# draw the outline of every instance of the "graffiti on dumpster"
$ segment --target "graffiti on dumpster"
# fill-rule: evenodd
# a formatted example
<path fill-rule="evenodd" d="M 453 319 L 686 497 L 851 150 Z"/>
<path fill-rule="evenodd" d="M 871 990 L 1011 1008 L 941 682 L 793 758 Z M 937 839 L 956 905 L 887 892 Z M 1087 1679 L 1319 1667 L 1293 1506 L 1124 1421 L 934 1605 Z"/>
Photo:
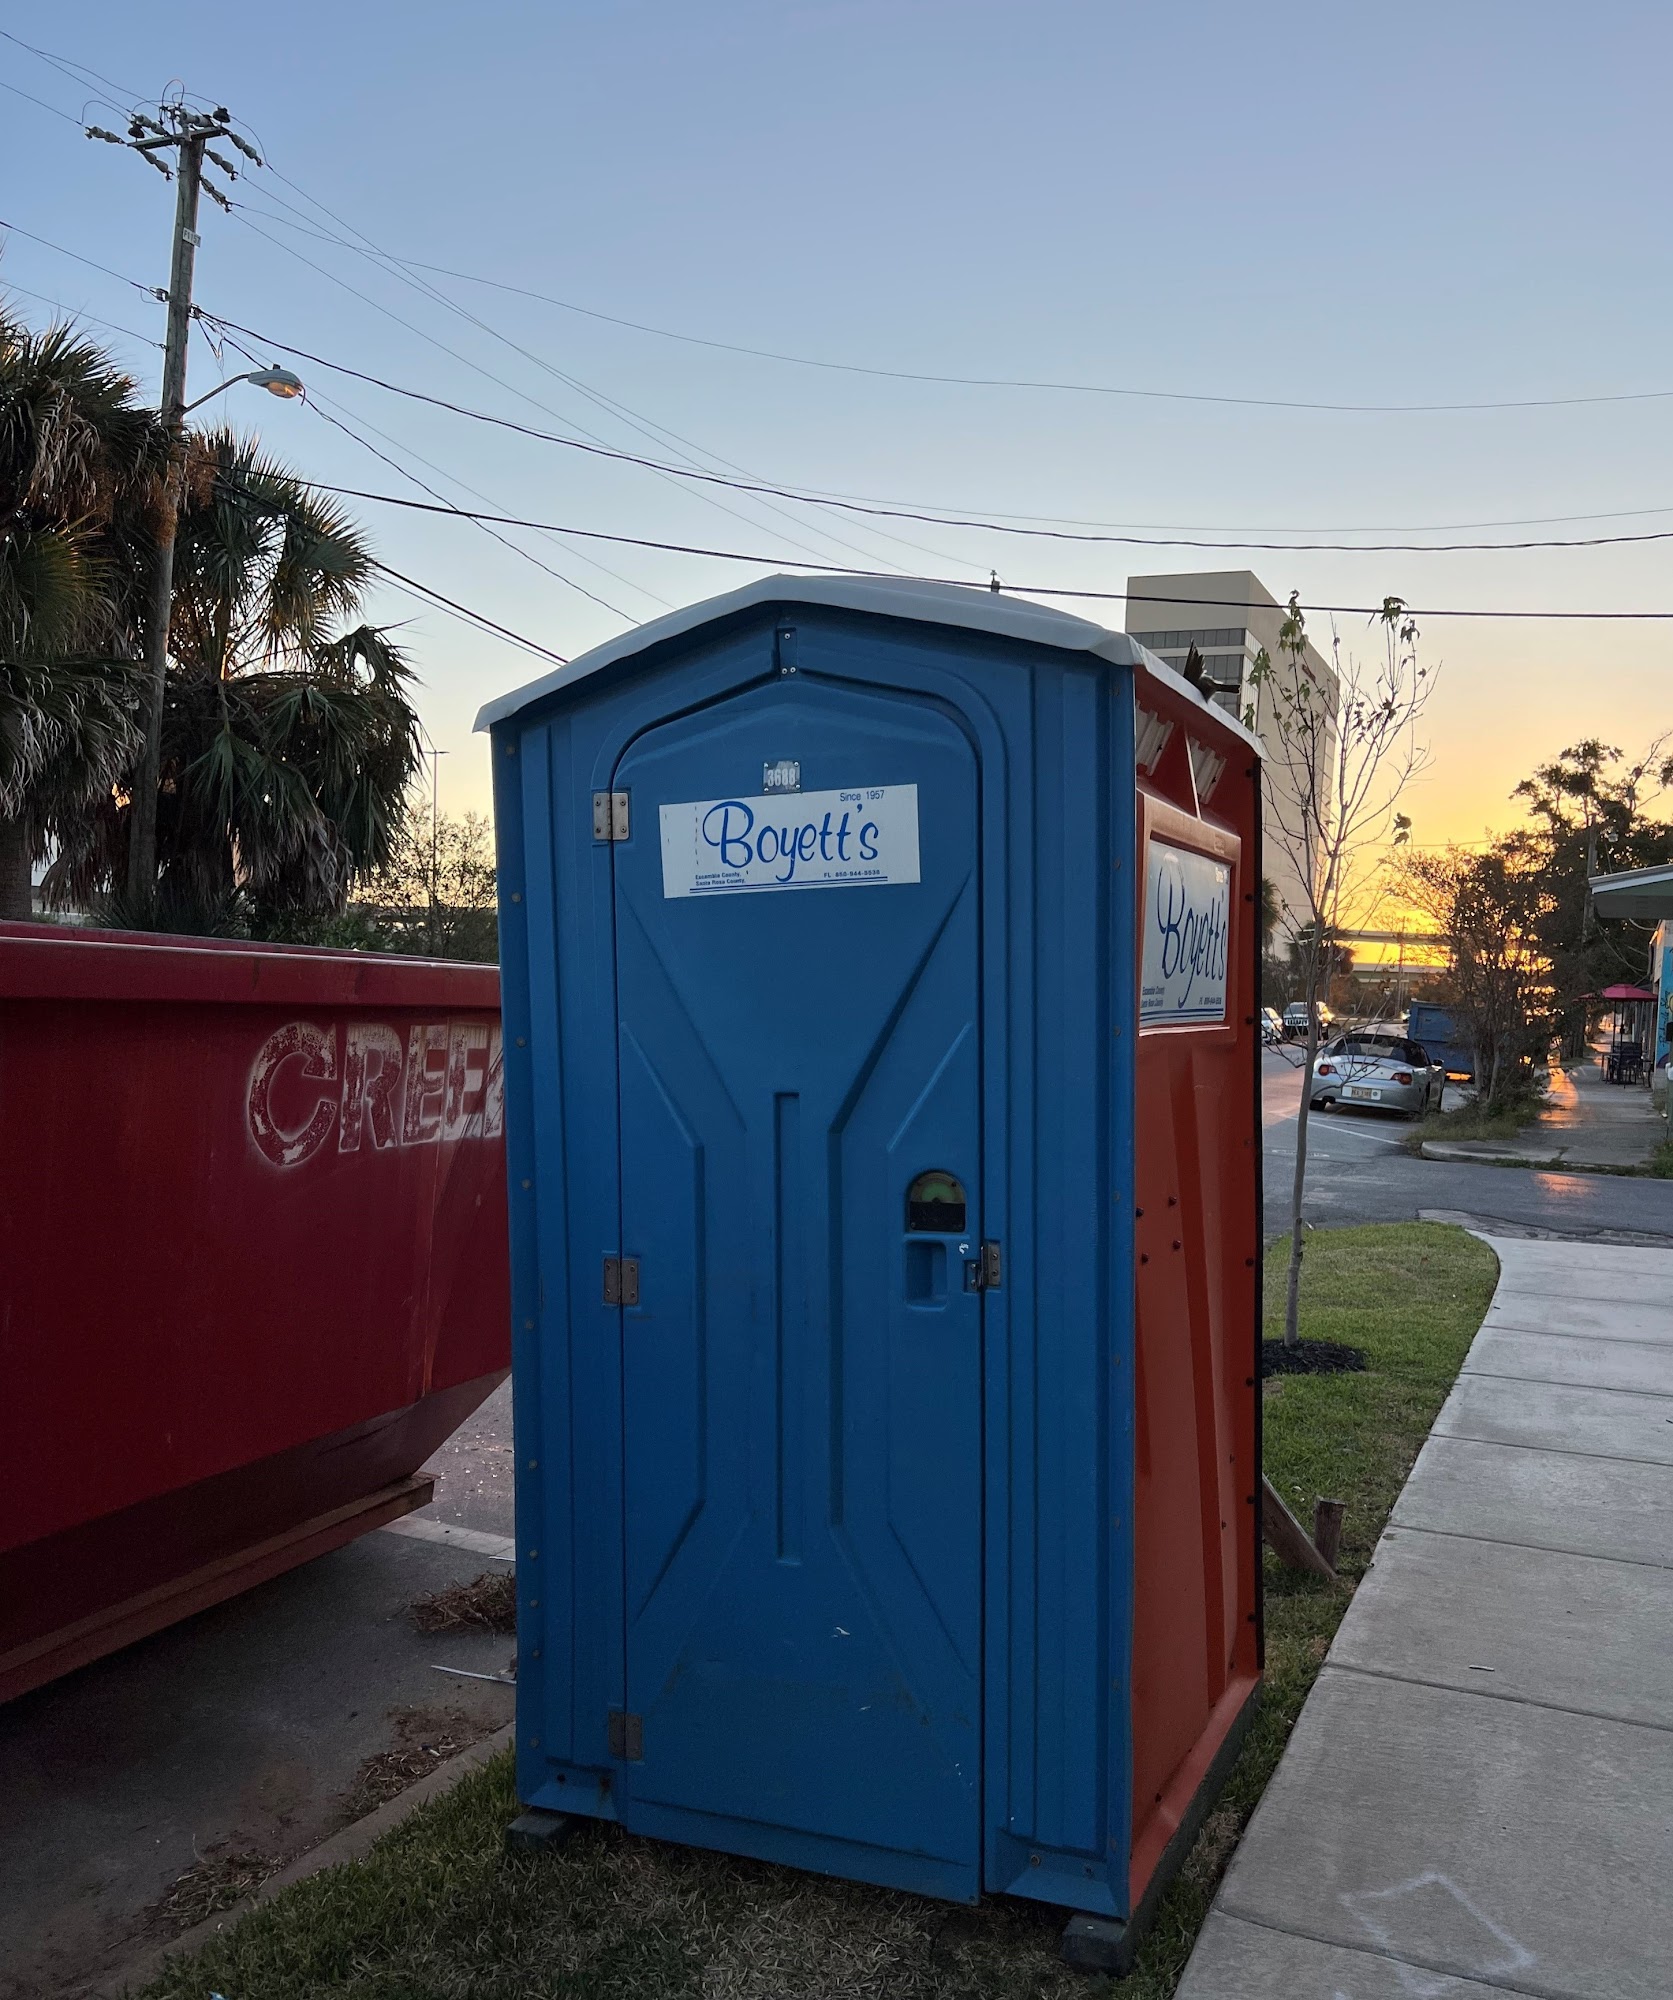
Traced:
<path fill-rule="evenodd" d="M 272 1032 L 262 1044 L 251 1067 L 246 1102 L 248 1132 L 257 1149 L 275 1166 L 294 1167 L 319 1153 L 334 1137 L 337 1154 L 497 1137 L 502 1132 L 504 1098 L 500 1026 L 479 1020 L 457 1019 L 411 1025 L 405 1037 L 386 1023 L 358 1021 L 340 1024 L 294 1021 Z"/>

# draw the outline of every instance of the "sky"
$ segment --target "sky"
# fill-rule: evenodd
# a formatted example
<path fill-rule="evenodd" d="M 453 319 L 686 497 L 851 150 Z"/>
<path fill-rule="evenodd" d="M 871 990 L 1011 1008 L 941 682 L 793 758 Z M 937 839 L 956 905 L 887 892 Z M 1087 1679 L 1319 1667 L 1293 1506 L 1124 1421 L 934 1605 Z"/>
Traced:
<path fill-rule="evenodd" d="M 1669 722 L 1673 622 L 1442 617 L 1458 610 L 1673 612 L 1668 542 L 1528 552 L 1367 552 L 1365 543 L 1673 533 L 1673 268 L 1666 253 L 1673 9 L 1475 0 L 1385 8 L 1070 0 L 610 0 L 604 5 L 291 0 L 282 9 L 88 0 L 26 32 L 78 77 L 0 39 L 0 288 L 24 314 L 83 313 L 155 394 L 173 194 L 137 155 L 80 135 L 173 88 L 228 108 L 269 164 L 233 185 L 231 215 L 204 204 L 195 296 L 255 355 L 303 375 L 309 403 L 283 406 L 239 385 L 217 406 L 301 474 L 330 484 L 478 507 L 608 533 L 744 553 L 743 563 L 501 529 L 522 555 L 468 523 L 350 500 L 388 565 L 562 655 L 799 559 L 1119 594 L 1129 573 L 1245 567 L 1310 607 L 1411 603 L 1436 680 L 1424 729 L 1433 757 L 1407 804 L 1420 843 L 1475 839 L 1516 822 L 1516 780 L 1583 735 L 1639 748 Z M 419 671 L 444 811 L 487 808 L 488 760 L 475 709 L 550 665 L 381 583 L 369 614 L 400 626 Z M 1347 541 L 1353 552 L 1072 545 L 768 501 L 521 436 L 357 381 L 326 362 L 515 422 L 714 472 L 979 516 L 1031 516 L 1224 542 Z M 752 357 L 611 322 L 861 367 L 1172 392 L 1171 397 L 926 384 Z M 1369 405 L 1630 397 L 1544 408 L 1352 414 L 1178 397 Z M 188 395 L 250 364 L 197 330 Z M 1352 609 L 1334 619 L 1349 651 L 1375 643 Z M 1047 599 L 1119 626 L 1121 602 Z"/>

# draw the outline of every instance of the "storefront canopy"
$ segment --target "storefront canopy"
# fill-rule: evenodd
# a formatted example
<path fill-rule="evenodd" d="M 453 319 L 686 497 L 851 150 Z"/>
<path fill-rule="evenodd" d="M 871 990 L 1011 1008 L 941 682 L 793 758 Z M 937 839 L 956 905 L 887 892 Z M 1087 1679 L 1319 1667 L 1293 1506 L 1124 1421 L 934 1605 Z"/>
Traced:
<path fill-rule="evenodd" d="M 1589 885 L 1597 913 L 1601 916 L 1652 921 L 1673 918 L 1673 865 L 1662 865 L 1590 877 Z"/>

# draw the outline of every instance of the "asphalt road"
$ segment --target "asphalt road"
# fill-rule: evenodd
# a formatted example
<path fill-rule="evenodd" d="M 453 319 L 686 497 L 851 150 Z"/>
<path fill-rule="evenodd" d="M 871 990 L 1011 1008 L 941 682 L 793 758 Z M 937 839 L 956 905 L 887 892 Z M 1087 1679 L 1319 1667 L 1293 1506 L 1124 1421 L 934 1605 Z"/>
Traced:
<path fill-rule="evenodd" d="M 1437 1217 L 1478 1221 L 1515 1233 L 1530 1231 L 1598 1241 L 1673 1245 L 1673 1182 L 1583 1173 L 1560 1173 L 1422 1160 L 1404 1151 L 1407 1122 L 1378 1111 L 1340 1110 L 1311 1117 L 1303 1217 L 1316 1228 Z M 1287 1229 L 1300 1096 L 1300 1053 L 1279 1048 L 1262 1051 L 1266 1234 L 1269 1239 Z"/>

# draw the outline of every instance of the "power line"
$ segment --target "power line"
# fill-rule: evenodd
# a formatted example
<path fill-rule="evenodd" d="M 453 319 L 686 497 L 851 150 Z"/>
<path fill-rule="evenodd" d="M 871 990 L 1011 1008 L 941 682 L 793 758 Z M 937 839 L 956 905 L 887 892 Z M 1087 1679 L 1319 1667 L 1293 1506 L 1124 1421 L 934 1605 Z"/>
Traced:
<path fill-rule="evenodd" d="M 633 623 L 631 614 L 576 582 L 500 533 L 489 522 L 479 521 L 474 524 L 497 543 L 614 615 Z M 438 501 L 445 503 L 445 496 L 359 435 L 344 421 L 327 410 L 314 399 L 308 399 L 314 414 L 341 432 L 392 469 Z"/>
<path fill-rule="evenodd" d="M 1259 397 L 1047 379 L 955 375 L 830 360 L 694 335 L 611 314 L 529 288 L 462 270 L 379 250 L 377 254 L 391 263 L 528 298 L 589 319 L 663 339 L 787 365 L 884 379 L 950 386 L 1051 392 L 1320 413 L 1374 415 L 1466 413 L 1593 406 L 1673 399 L 1673 389 L 1530 398 L 1426 403 L 1342 403 Z M 304 232 L 351 249 L 357 247 L 340 237 L 304 228 Z M 323 203 L 314 204 L 342 223 Z"/>
<path fill-rule="evenodd" d="M 133 279 L 111 267 L 0 217 L 0 228 L 15 234 L 131 287 L 153 300 L 166 301 L 167 291 Z"/>
<path fill-rule="evenodd" d="M 305 399 L 313 414 L 334 427 L 435 500 L 445 502 L 445 496 L 357 433 L 348 423 L 325 408 L 315 396 Z M 477 522 L 477 526 L 494 541 L 615 615 L 632 622 L 630 614 L 571 579 L 503 535 L 487 522 Z M 230 338 L 228 344 L 254 366 L 258 366 L 255 355 Z"/>
<path fill-rule="evenodd" d="M 543 410 L 548 414 L 573 423 L 574 419 L 566 418 L 537 398 L 477 363 L 374 298 L 288 245 L 281 242 L 249 219 L 248 206 L 241 203 L 237 218 L 255 234 L 338 286 L 385 315 L 437 348 L 534 407 Z M 602 398 L 583 384 L 553 367 L 495 330 L 430 286 L 396 272 L 395 276 L 402 276 L 404 281 L 434 303 L 440 303 L 463 318 L 470 324 L 498 339 L 525 358 L 531 360 L 593 402 L 603 405 L 610 400 Z M 699 477 L 703 475 L 688 472 L 685 468 L 664 468 L 649 460 L 641 461 L 658 476 L 676 482 L 680 476 Z M 699 496 L 713 506 L 750 527 L 758 525 L 710 493 Z M 602 452 L 610 449 L 597 434 L 586 430 L 586 426 L 576 425 L 588 437 L 592 439 Z M 632 427 L 649 436 L 643 426 L 627 412 L 626 419 Z M 805 544 L 799 544 L 809 556 L 817 553 Z M 827 535 L 828 539 L 840 541 L 841 538 Z M 844 546 L 854 549 L 853 544 L 847 542 Z M 266 338 L 258 334 L 251 335 L 257 338 Z M 377 251 L 379 258 L 384 254 Z M 864 554 L 862 550 L 854 552 Z M 384 268 L 380 263 L 379 270 Z"/>
<path fill-rule="evenodd" d="M 0 79 L 0 88 L 37 106 L 81 129 L 81 121 L 60 108 L 4 79 Z"/>
<path fill-rule="evenodd" d="M 315 391 L 307 397 L 308 405 L 382 462 L 439 501 L 446 497 L 358 434 L 343 418 L 345 412 L 342 405 L 334 417 Z M 346 414 L 410 458 L 432 470 L 458 488 L 492 505 L 499 504 L 490 496 L 364 418 L 359 412 L 350 410 Z M 608 565 L 602 563 L 586 551 L 569 547 L 566 552 L 667 609 L 674 609 L 669 600 Z M 505 538 L 494 535 L 494 539 L 554 577 L 589 596 L 594 595 L 523 548 Z M 261 365 L 257 356 L 230 335 L 224 335 L 226 344 L 254 366 Z M 598 596 L 593 600 L 612 612 L 632 622 L 632 615 Z M 494 530 L 485 526 L 485 531 L 492 535 Z"/>
<path fill-rule="evenodd" d="M 1637 517 L 1673 513 L 1673 502 L 1657 506 L 1538 517 L 1515 517 L 1422 524 L 1375 524 L 1353 527 L 1259 527 L 1257 533 L 1298 535 L 1308 533 L 1367 534 L 1381 532 L 1436 533 L 1500 527 L 1556 525 L 1568 522 Z M 393 253 L 377 250 L 375 257 L 410 270 L 427 270 L 564 307 L 568 310 L 629 327 L 638 327 L 638 322 L 620 321 L 535 291 L 418 260 L 400 258 Z M 1173 528 L 1188 533 L 1208 532 L 1201 524 L 1161 523 L 1139 523 L 1020 512 L 1015 510 L 989 509 L 1001 519 L 1046 522 L 1068 526 L 1156 532 Z M 369 254 L 343 236 L 309 227 L 305 222 L 293 219 L 303 212 L 286 203 L 291 209 L 291 218 L 266 211 L 266 219 L 318 241 L 365 254 Z M 808 487 L 802 489 L 803 494 L 823 500 L 877 501 L 879 496 Z M 1476 408 L 1523 407 L 1519 404 L 1432 406 L 1438 408 Z M 952 507 L 919 502 L 937 516 L 952 513 Z M 335 219 L 334 212 L 318 201 L 313 204 Z M 668 339 L 697 339 L 693 336 L 665 334 Z M 1673 393 L 1658 391 L 1643 393 L 1659 397 Z M 839 366 L 810 361 L 809 366 Z M 748 354 L 763 350 L 737 349 Z M 659 332 L 664 330 L 645 328 L 640 330 Z M 792 360 L 800 358 L 768 356 Z M 1399 407 L 1424 408 L 1416 405 Z M 1248 526 L 1244 522 L 1232 526 Z"/>
<path fill-rule="evenodd" d="M 437 288 L 410 275 L 412 266 L 382 249 L 372 239 L 283 175 L 278 175 L 304 199 L 362 239 L 360 244 L 341 236 L 313 229 L 264 209 L 259 211 L 265 219 L 283 227 L 295 229 L 312 239 L 336 245 L 365 259 L 386 275 L 393 276 L 488 335 L 605 410 L 654 443 L 670 446 L 696 471 L 702 461 L 727 468 L 747 482 L 755 480 L 755 475 L 736 463 L 636 411 L 553 364 L 471 312 Z M 952 552 L 935 549 L 884 528 L 858 524 L 863 532 L 913 550 L 917 555 L 932 555 L 938 560 L 960 563 L 966 560 Z M 753 488 L 742 484 L 734 490 L 755 492 L 762 510 L 788 522 L 795 519 L 770 499 L 759 497 L 773 491 L 769 483 L 760 483 Z M 873 552 L 823 526 L 814 530 L 833 543 L 867 559 L 874 560 Z M 667 468 L 654 461 L 639 461 L 661 476 L 679 476 L 685 469 L 681 467 Z M 303 212 L 270 190 L 262 191 L 288 209 L 292 216 L 300 217 Z M 748 518 L 714 500 L 712 496 L 704 496 L 734 518 L 748 522 Z M 826 496 L 821 495 L 805 502 L 832 511 L 824 506 Z M 252 212 L 245 201 L 233 205 L 247 215 Z M 897 569 L 905 567 L 888 557 L 883 559 Z M 535 399 L 527 398 L 538 408 L 547 408 Z M 796 544 L 812 554 L 805 543 Z M 716 478 L 709 483 L 725 484 Z"/>
<path fill-rule="evenodd" d="M 1616 546 L 1673 539 L 1670 531 L 1585 537 L 1533 538 L 1510 542 L 1390 543 L 1211 538 L 1191 535 L 1104 531 L 1120 524 L 1091 524 L 1086 528 L 1015 525 L 1067 517 L 1014 515 L 996 509 L 991 517 L 962 515 L 830 492 L 703 471 L 700 467 L 674 465 L 610 446 L 590 434 L 582 439 L 550 432 L 401 385 L 334 361 L 200 308 L 195 315 L 208 323 L 241 332 L 310 362 L 407 398 L 540 441 L 642 467 L 666 477 L 714 485 L 757 496 L 771 496 L 802 504 L 841 509 L 845 512 L 1018 537 L 1102 545 L 1194 549 L 1211 552 L 1342 553 L 1471 553 Z M 12 222 L 0 218 L 0 227 L 86 266 L 153 299 L 164 300 L 167 293 Z M 1673 512 L 1673 505 L 1454 525 L 1460 527 L 1513 526 L 1651 516 Z M 344 288 L 512 393 L 524 393 L 354 288 Z M 334 282 L 345 283 L 306 258 L 301 260 Z M 1367 530 L 1335 530 L 1339 533 L 1371 533 Z M 1447 524 L 1437 524 L 1433 532 L 1442 532 Z"/>
<path fill-rule="evenodd" d="M 463 604 L 373 558 L 372 566 L 399 586 L 444 610 L 536 656 L 561 666 L 570 664 L 567 657 L 509 628 Z"/>
<path fill-rule="evenodd" d="M 924 502 L 910 506 L 877 496 L 806 486 L 792 490 L 773 482 L 756 482 L 745 490 L 781 494 L 805 503 L 838 506 L 855 502 L 851 511 L 897 512 L 893 517 L 916 519 L 939 525 L 973 525 L 1005 532 L 1012 531 L 1000 524 L 1016 521 L 1052 524 L 1063 527 L 1114 530 L 1132 534 L 1145 533 L 1156 535 L 1172 529 L 1184 534 L 1206 534 L 1210 529 L 1200 524 L 1160 523 L 1137 523 L 990 508 L 991 520 L 968 521 L 958 516 L 950 505 Z M 1502 527 L 1560 525 L 1564 523 L 1627 518 L 1639 518 L 1673 513 L 1673 502 L 1657 506 L 1538 517 L 1514 517 L 1427 524 L 1375 524 L 1364 526 L 1318 528 L 1303 526 L 1281 527 L 1260 527 L 1253 531 L 1259 534 L 1301 535 L 1310 533 L 1327 534 L 1371 534 L 1381 532 L 1438 533 Z M 392 253 L 376 251 L 374 256 L 341 236 L 309 228 L 302 223 L 265 211 L 265 219 L 308 236 L 314 240 L 349 249 L 373 261 L 377 259 L 415 269 L 432 269 L 456 276 L 466 275 L 447 271 L 447 267 L 436 266 L 395 258 Z M 1229 549 L 1273 548 L 1281 551 L 1289 547 L 1306 548 L 1303 544 L 1248 542 L 1228 542 L 1223 544 L 1203 543 L 1204 547 L 1222 546 Z M 445 404 L 441 406 L 491 422 L 509 422 L 477 412 L 460 410 L 460 405 Z M 891 535 L 905 545 L 950 559 L 945 552 L 925 548 L 922 544 Z M 545 433 L 525 428 L 525 434 L 548 441 L 574 444 L 573 440 L 551 437 Z M 376 383 L 397 393 L 417 395 L 417 392 L 398 389 L 389 384 Z M 1192 543 L 1169 541 L 1158 546 L 1197 546 Z M 721 464 L 733 464 L 718 454 L 705 454 Z M 286 350 L 312 360 L 320 358 L 306 355 L 301 349 Z M 682 467 L 663 468 L 678 476 L 684 471 Z M 1374 545 L 1365 545 L 1368 552 L 1385 552 Z M 234 209 L 248 206 L 244 203 L 234 202 Z M 537 356 L 530 354 L 529 358 L 544 366 Z M 1421 552 L 1422 545 L 1413 545 L 1413 552 Z M 1348 545 L 1348 553 L 1362 545 Z M 502 287 L 512 291 L 520 291 L 519 287 Z M 320 361 L 320 365 L 329 366 L 340 365 Z M 497 282 L 482 278 L 484 285 Z M 518 347 L 517 352 L 528 354 L 528 350 Z M 678 433 L 664 432 L 665 435 L 678 437 Z M 1230 532 L 1222 526 L 1220 533 Z M 292 208 L 293 215 L 302 213 Z M 545 297 L 541 294 L 529 294 L 536 297 Z M 482 324 L 472 318 L 472 324 Z M 563 375 L 565 381 L 574 379 Z M 1407 545 L 1398 545 L 1402 551 Z"/>
<path fill-rule="evenodd" d="M 934 514 L 923 510 L 847 500 L 815 499 L 806 491 L 668 464 L 600 443 L 546 431 L 402 385 L 327 358 L 216 315 L 201 313 L 203 317 L 279 348 L 314 365 L 353 377 L 391 393 L 540 441 L 595 456 L 641 466 L 672 478 L 696 481 L 752 494 L 767 494 L 797 502 L 839 507 L 846 511 L 928 522 L 932 525 L 1084 545 L 1172 548 L 1225 552 L 1404 554 L 1507 552 L 1626 545 L 1673 540 L 1673 529 L 1585 537 L 1524 539 L 1510 542 L 1368 543 L 1243 540 L 1113 533 L 1026 526 L 991 518 Z"/>
<path fill-rule="evenodd" d="M 1436 533 L 1500 527 L 1556 525 L 1568 522 L 1637 517 L 1673 513 L 1673 502 L 1657 506 L 1538 517 L 1515 517 L 1419 524 L 1374 524 L 1354 526 L 1289 526 L 1283 527 L 1259 526 L 1255 533 L 1295 535 L 1313 533 L 1364 534 L 1386 532 Z M 303 213 L 287 202 L 291 216 L 262 211 L 265 219 L 322 243 L 338 246 L 410 270 L 429 270 L 539 299 L 547 299 L 547 295 L 483 278 L 469 279 L 469 275 L 379 250 L 372 253 L 334 233 L 313 228 L 295 218 Z M 1069 526 L 1155 532 L 1173 529 L 1188 533 L 1207 533 L 1212 525 L 1227 533 L 1227 524 L 1138 523 L 990 508 L 989 512 L 1002 519 L 1045 522 Z M 880 496 L 809 487 L 800 490 L 807 495 L 823 501 L 878 501 Z M 951 505 L 925 502 L 917 504 L 940 516 L 954 511 Z M 328 214 L 335 214 L 322 203 L 314 203 Z M 245 203 L 234 202 L 234 209 L 249 206 Z M 1251 525 L 1235 521 L 1230 527 Z M 732 463 L 710 453 L 722 463 Z M 574 311 L 585 312 L 585 308 L 573 307 Z"/>
<path fill-rule="evenodd" d="M 919 576 L 887 579 L 882 572 L 865 572 L 830 563 L 795 561 L 780 554 L 724 550 L 470 510 L 312 480 L 304 482 L 319 491 L 428 513 L 489 520 L 499 524 L 587 538 L 624 545 L 772 568 L 813 570 L 820 573 L 947 585 L 972 590 L 994 588 L 961 578 Z M 1673 622 L 1673 611 L 1591 611 L 1412 606 L 1401 601 L 1401 609 L 1407 617 L 1597 622 Z M 1010 582 L 998 587 L 1015 594 L 1126 602 L 1129 592 Z M 1138 601 L 1198 608 L 1271 611 L 1283 608 L 1258 601 L 1153 595 L 1147 592 Z M 1314 614 L 1384 616 L 1385 603 L 1373 605 L 1311 604 L 1303 607 Z"/>
<path fill-rule="evenodd" d="M 85 78 L 90 77 L 116 93 L 119 98 L 126 98 L 129 106 L 138 101 L 144 94 L 129 90 L 101 72 L 70 57 L 62 57 L 24 40 L 12 32 L 0 28 L 0 36 L 58 70 L 85 89 Z M 78 76 L 70 72 L 83 72 Z"/>
<path fill-rule="evenodd" d="M 493 496 L 475 487 L 452 471 L 413 449 L 410 445 L 374 424 L 360 412 L 339 403 L 336 408 L 339 417 L 345 414 L 408 458 L 427 467 L 459 490 L 471 494 L 491 506 L 502 505 Z M 587 551 L 564 544 L 558 536 L 549 536 L 567 552 L 596 570 L 648 598 L 665 609 L 675 609 L 672 603 L 633 578 L 601 562 Z M 405 477 L 413 479 L 408 469 L 392 460 L 384 459 Z M 311 392 L 308 401 L 316 407 L 329 408 L 315 392 Z M 538 560 L 516 544 L 506 543 L 517 553 L 527 555 L 530 561 Z M 355 432 L 348 431 L 360 443 L 367 444 Z M 374 456 L 385 457 L 368 444 L 366 448 L 374 451 Z M 414 483 L 423 486 L 426 491 L 432 490 L 414 478 Z M 348 430 L 347 424 L 339 424 L 340 428 Z M 446 498 L 440 494 L 434 494 L 435 498 Z M 248 352 L 239 347 L 240 354 Z M 561 575 L 553 569 L 550 574 Z M 631 615 L 622 611 L 624 618 Z"/>
<path fill-rule="evenodd" d="M 85 311 L 69 308 L 60 301 L 17 284 L 8 278 L 0 278 L 0 295 L 14 292 L 46 305 L 69 320 L 83 320 L 152 347 L 162 349 L 163 343 Z"/>
<path fill-rule="evenodd" d="M 314 415 L 341 432 L 384 464 L 434 499 L 445 502 L 446 496 L 357 433 L 348 423 L 325 407 L 316 396 L 306 398 L 307 406 Z M 486 522 L 476 523 L 488 537 L 549 575 L 617 616 L 631 621 L 631 614 L 586 588 L 512 541 Z M 227 344 L 253 366 L 260 366 L 256 356 L 228 335 Z"/>

